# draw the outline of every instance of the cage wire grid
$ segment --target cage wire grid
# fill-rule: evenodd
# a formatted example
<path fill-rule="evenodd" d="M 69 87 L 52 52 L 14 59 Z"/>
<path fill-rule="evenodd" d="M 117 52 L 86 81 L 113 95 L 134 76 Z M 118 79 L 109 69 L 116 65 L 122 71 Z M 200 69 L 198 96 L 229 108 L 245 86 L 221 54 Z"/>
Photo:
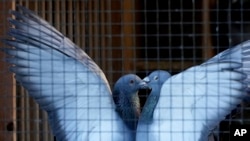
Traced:
<path fill-rule="evenodd" d="M 226 49 L 249 39 L 250 20 L 248 14 L 250 6 L 250 0 L 205 0 L 201 1 L 189 0 L 157 0 L 153 1 L 141 0 L 52 0 L 13 0 L 9 1 L 5 0 L 0 0 L 0 37 L 4 38 L 10 26 L 7 19 L 10 15 L 7 9 L 15 9 L 15 5 L 23 5 L 36 13 L 48 22 L 85 51 L 97 64 L 103 71 L 112 89 L 115 82 L 121 76 L 128 73 L 132 73 L 136 74 L 142 78 L 154 70 L 160 69 L 169 71 L 173 75 L 178 73 L 192 66 L 200 64 L 209 58 Z M 36 103 L 12 76 L 8 69 L 9 65 L 2 61 L 0 65 L 1 80 L 0 85 L 1 94 L 0 103 L 0 140 L 37 141 L 41 140 L 52 141 L 56 140 L 51 131 L 46 112 L 40 109 Z M 219 136 L 218 140 L 229 140 L 229 126 L 243 124 L 249 125 L 249 119 L 248 102 L 243 102 L 218 125 L 219 132 Z M 146 98 L 143 91 L 139 93 L 141 105 L 144 105 Z M 1 59 L 5 57 L 4 53 L 0 53 Z M 0 46 L 6 46 L 1 43 Z M 213 140 L 213 137 L 207 140 Z"/>

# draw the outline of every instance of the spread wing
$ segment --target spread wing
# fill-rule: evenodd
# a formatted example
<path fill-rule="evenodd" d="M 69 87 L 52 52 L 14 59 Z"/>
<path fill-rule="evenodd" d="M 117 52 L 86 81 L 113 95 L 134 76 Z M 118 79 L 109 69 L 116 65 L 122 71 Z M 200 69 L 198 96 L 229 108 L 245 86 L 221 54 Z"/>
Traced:
<path fill-rule="evenodd" d="M 23 86 L 42 108 L 48 112 L 50 122 L 53 131 L 58 140 L 67 141 L 77 140 L 81 141 L 118 140 L 131 140 L 130 134 L 125 126 L 114 110 L 114 105 L 111 96 L 111 91 L 105 76 L 102 71 L 87 54 L 59 32 L 31 11 L 23 7 L 17 6 L 18 11 L 10 11 L 15 18 L 10 18 L 9 21 L 14 27 L 9 30 L 9 38 L 2 41 L 11 47 L 3 49 L 10 56 L 5 60 L 12 64 L 10 69 L 15 75 L 16 80 Z"/>
<path fill-rule="evenodd" d="M 162 86 L 159 100 L 154 112 L 153 124 L 145 124 L 140 127 L 139 134 L 137 131 L 137 138 L 145 138 L 151 141 L 165 140 L 170 141 L 185 140 L 189 141 L 200 140 L 200 141 L 207 140 L 208 135 L 213 128 L 231 112 L 247 95 L 250 72 L 250 41 L 247 41 L 234 48 L 229 49 L 219 54 L 201 65 L 192 67 L 168 79 Z"/>
<path fill-rule="evenodd" d="M 238 104 L 240 103 L 242 97 L 246 96 L 246 92 L 244 90 L 247 86 L 241 81 L 245 79 L 245 75 L 242 73 L 227 69 L 236 69 L 240 67 L 241 63 L 218 63 L 210 65 L 193 67 L 183 72 L 172 77 L 165 82 L 162 87 L 159 101 L 155 109 L 153 123 L 145 128 L 149 131 L 148 134 L 149 140 L 155 141 L 160 140 L 172 141 L 177 140 L 186 140 L 188 141 L 199 140 L 201 136 L 204 137 L 209 133 L 210 127 L 214 127 Z"/>

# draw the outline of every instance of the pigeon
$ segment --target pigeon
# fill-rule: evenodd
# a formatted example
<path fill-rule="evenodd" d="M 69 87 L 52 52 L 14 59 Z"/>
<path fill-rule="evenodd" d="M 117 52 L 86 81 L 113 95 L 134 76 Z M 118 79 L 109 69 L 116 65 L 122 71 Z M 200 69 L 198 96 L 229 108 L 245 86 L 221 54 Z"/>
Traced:
<path fill-rule="evenodd" d="M 159 96 L 161 88 L 163 84 L 167 79 L 171 77 L 171 74 L 169 72 L 162 70 L 157 70 L 153 72 L 148 76 L 143 79 L 146 83 L 149 83 L 151 90 L 150 94 L 147 98 L 146 103 L 143 105 L 148 105 L 143 107 L 142 112 L 140 117 L 140 121 L 144 121 L 146 123 L 152 123 L 153 119 L 153 112 L 157 103 L 159 99 Z M 150 82 L 151 81 L 153 82 Z"/>
<path fill-rule="evenodd" d="M 158 71 L 153 72 L 148 76 L 144 78 L 144 79 L 152 89 L 150 95 L 145 104 L 138 122 L 136 137 L 137 140 L 152 141 L 158 141 L 162 140 L 167 141 L 203 141 L 208 140 L 208 137 L 212 130 L 218 125 L 220 121 L 224 119 L 244 98 L 249 97 L 247 93 L 249 90 L 250 66 L 250 40 L 242 43 L 234 47 L 228 49 L 222 52 L 210 59 L 200 65 L 194 66 L 176 75 L 170 76 L 168 72 Z M 152 102 L 147 102 L 148 101 L 154 101 Z M 151 95 L 153 96 L 151 100 Z"/>
<path fill-rule="evenodd" d="M 138 94 L 138 90 L 141 89 L 149 89 L 149 88 L 146 83 L 137 76 L 133 74 L 127 74 L 119 79 L 114 86 L 113 92 L 112 93 L 113 99 L 115 103 L 116 107 L 116 110 L 127 126 L 130 130 L 135 131 L 136 131 L 137 124 L 139 116 L 140 116 L 141 110 L 140 102 Z"/>
<path fill-rule="evenodd" d="M 102 140 L 111 141 L 131 141 L 135 140 L 135 134 L 132 126 L 138 119 L 138 112 L 130 109 L 129 104 L 133 104 L 138 107 L 137 91 L 141 88 L 147 88 L 147 84 L 135 74 L 129 74 L 121 77 L 114 86 L 114 97 L 108 82 L 103 72 L 98 66 L 86 53 L 44 20 L 39 17 L 33 12 L 22 6 L 17 6 L 17 11 L 9 11 L 13 15 L 9 20 L 11 26 L 8 33 L 9 36 L 1 41 L 10 47 L 0 48 L 9 56 L 4 60 L 11 64 L 10 71 L 15 74 L 15 78 L 28 92 L 31 97 L 39 104 L 41 108 L 47 111 L 49 120 L 53 133 L 59 141 L 98 141 Z M 121 101 L 120 97 L 134 97 L 129 101 Z M 128 116 L 122 113 L 129 111 Z M 112 97 L 119 101 L 114 102 Z M 132 117 L 131 121 L 125 120 Z"/>

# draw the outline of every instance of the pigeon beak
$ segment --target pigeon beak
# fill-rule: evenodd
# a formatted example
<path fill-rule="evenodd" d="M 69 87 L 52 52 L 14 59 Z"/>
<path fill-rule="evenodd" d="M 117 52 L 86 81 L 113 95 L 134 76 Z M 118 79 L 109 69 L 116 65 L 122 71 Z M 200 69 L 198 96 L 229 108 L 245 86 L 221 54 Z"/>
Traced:
<path fill-rule="evenodd" d="M 150 88 L 146 82 L 144 81 L 140 82 L 139 85 L 140 89 L 150 89 Z"/>
<path fill-rule="evenodd" d="M 149 83 L 150 81 L 149 77 L 145 77 L 143 80 L 144 82 Z"/>

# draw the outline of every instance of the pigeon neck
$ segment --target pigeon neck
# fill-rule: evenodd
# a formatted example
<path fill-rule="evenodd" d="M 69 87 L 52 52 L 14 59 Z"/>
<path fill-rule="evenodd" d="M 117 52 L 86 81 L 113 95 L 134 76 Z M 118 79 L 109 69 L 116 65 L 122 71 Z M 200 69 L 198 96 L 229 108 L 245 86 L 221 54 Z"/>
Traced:
<path fill-rule="evenodd" d="M 154 110 L 157 104 L 159 97 L 155 95 L 150 94 L 150 96 L 148 96 L 148 97 L 142 111 L 140 118 L 140 120 L 146 123 L 151 123 L 153 120 L 153 116 Z"/>
<path fill-rule="evenodd" d="M 160 93 L 160 87 L 158 88 L 153 88 L 150 94 L 147 99 L 145 104 L 142 110 L 141 116 L 140 117 L 140 121 L 147 123 L 151 123 L 153 120 L 153 115 L 154 111 L 159 99 Z"/>
<path fill-rule="evenodd" d="M 119 94 L 119 101 L 116 108 L 117 111 L 125 123 L 131 130 L 135 130 L 136 128 L 138 119 L 140 115 L 140 105 L 138 93 L 136 92 L 137 93 L 129 94 Z"/>

